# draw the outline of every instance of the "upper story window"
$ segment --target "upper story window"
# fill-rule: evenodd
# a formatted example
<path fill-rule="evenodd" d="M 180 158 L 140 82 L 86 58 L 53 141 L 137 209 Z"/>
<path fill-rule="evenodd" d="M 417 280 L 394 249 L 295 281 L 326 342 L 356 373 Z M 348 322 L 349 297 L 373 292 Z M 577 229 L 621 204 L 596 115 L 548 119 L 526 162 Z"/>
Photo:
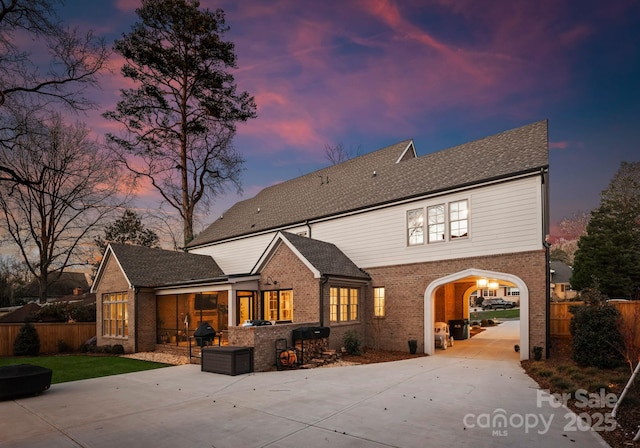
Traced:
<path fill-rule="evenodd" d="M 467 199 L 449 203 L 449 216 L 450 220 L 449 224 L 450 228 L 450 239 L 464 238 L 468 237 L 468 201 Z"/>
<path fill-rule="evenodd" d="M 438 204 L 440 205 L 432 206 L 427 208 L 428 230 L 428 243 L 444 241 L 445 239 L 445 204 Z"/>
<path fill-rule="evenodd" d="M 407 225 L 408 235 L 407 240 L 409 245 L 419 245 L 424 243 L 424 209 L 420 208 L 420 209 L 409 210 L 407 213 Z"/>

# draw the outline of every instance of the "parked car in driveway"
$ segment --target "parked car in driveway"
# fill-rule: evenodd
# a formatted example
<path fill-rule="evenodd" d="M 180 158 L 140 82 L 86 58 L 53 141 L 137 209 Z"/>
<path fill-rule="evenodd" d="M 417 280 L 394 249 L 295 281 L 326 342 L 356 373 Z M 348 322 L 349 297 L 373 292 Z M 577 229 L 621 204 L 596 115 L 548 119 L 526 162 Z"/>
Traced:
<path fill-rule="evenodd" d="M 508 309 L 514 308 L 516 305 L 516 303 L 512 301 L 508 301 L 501 298 L 496 298 L 492 299 L 485 299 L 482 303 L 482 309 L 485 310 Z"/>

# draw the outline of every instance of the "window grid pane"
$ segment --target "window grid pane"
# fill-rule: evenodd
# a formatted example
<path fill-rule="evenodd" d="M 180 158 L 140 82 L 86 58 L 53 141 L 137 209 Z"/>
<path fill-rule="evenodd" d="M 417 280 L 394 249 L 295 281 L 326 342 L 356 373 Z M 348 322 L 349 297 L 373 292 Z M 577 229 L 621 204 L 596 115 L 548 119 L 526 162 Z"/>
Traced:
<path fill-rule="evenodd" d="M 429 242 L 433 242 L 444 241 L 445 237 L 445 210 L 444 203 L 436 206 L 428 207 L 428 234 Z"/>
<path fill-rule="evenodd" d="M 384 317 L 385 313 L 385 309 L 384 305 L 385 299 L 385 290 L 382 286 L 378 288 L 374 288 L 374 317 Z"/>
<path fill-rule="evenodd" d="M 340 321 L 347 321 L 348 319 L 348 313 L 349 297 L 348 299 L 349 290 L 345 288 L 341 289 L 340 290 Z"/>
<path fill-rule="evenodd" d="M 351 289 L 350 292 L 349 313 L 350 313 L 349 318 L 349 320 L 353 321 L 357 320 L 358 314 L 358 290 L 356 289 Z"/>
<path fill-rule="evenodd" d="M 465 200 L 449 203 L 450 225 L 450 238 L 453 239 L 467 237 L 468 235 L 468 201 Z"/>
<path fill-rule="evenodd" d="M 337 322 L 338 318 L 338 288 L 332 288 L 334 287 L 330 288 L 330 321 L 335 322 Z"/>
<path fill-rule="evenodd" d="M 416 245 L 423 244 L 424 240 L 424 213 L 423 209 L 416 209 L 414 210 L 410 210 L 407 212 L 408 232 L 408 245 Z"/>

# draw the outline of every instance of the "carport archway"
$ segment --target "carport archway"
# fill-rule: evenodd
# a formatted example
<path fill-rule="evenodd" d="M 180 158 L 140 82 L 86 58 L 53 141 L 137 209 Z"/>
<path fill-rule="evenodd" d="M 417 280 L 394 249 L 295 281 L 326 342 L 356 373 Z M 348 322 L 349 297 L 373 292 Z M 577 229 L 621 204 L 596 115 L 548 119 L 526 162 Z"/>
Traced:
<path fill-rule="evenodd" d="M 433 330 L 435 311 L 435 302 L 434 298 L 436 290 L 441 286 L 463 279 L 476 278 L 494 278 L 504 280 L 512 283 L 520 290 L 520 361 L 529 359 L 529 296 L 528 289 L 524 281 L 520 278 L 514 275 L 506 273 L 476 269 L 468 269 L 454 274 L 447 275 L 432 282 L 427 288 L 424 296 L 425 310 L 424 314 L 425 318 L 424 327 L 425 331 L 424 338 L 425 353 L 433 356 L 435 343 Z"/>

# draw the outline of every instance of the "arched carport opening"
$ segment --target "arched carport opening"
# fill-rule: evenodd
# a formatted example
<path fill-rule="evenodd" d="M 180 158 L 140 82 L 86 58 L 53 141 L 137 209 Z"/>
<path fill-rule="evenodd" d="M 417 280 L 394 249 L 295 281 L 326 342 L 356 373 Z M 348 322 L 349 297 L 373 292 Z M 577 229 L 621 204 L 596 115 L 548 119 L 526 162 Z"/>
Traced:
<path fill-rule="evenodd" d="M 529 294 L 528 289 L 524 281 L 517 276 L 507 273 L 476 269 L 472 268 L 442 277 L 429 284 L 424 295 L 424 314 L 425 318 L 424 327 L 425 331 L 424 338 L 425 353 L 429 355 L 434 355 L 435 345 L 433 328 L 436 312 L 435 306 L 436 304 L 435 296 L 438 288 L 444 285 L 453 284 L 460 282 L 475 281 L 480 278 L 490 278 L 502 280 L 513 284 L 519 289 L 520 293 L 520 360 L 527 360 L 529 355 Z M 465 306 L 465 316 L 468 316 L 468 294 L 464 294 Z"/>

